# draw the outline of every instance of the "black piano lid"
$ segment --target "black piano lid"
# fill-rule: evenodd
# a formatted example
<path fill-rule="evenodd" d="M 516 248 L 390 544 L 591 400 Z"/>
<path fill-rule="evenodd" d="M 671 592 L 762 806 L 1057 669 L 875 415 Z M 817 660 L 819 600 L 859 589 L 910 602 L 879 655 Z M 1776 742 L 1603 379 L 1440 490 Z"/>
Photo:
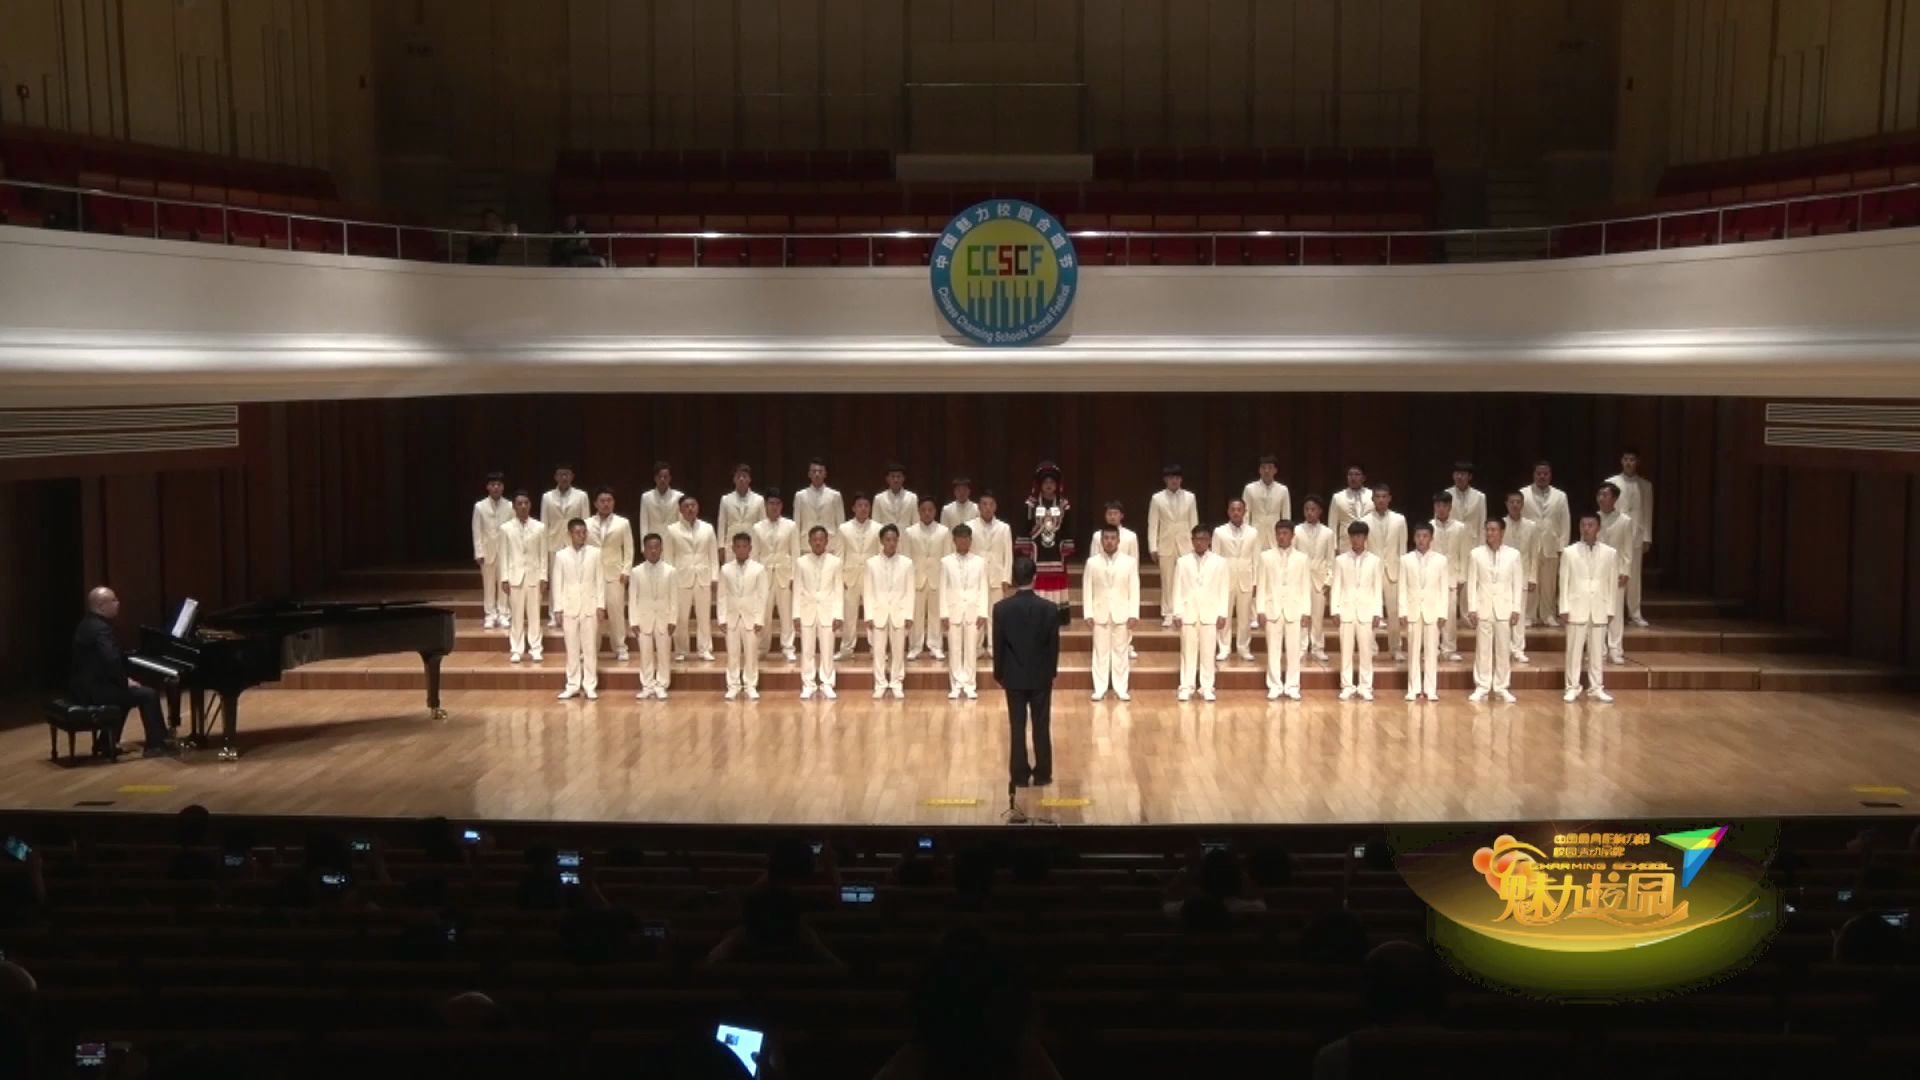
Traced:
<path fill-rule="evenodd" d="M 306 601 L 286 599 L 275 599 L 251 602 L 201 616 L 199 622 L 203 625 L 282 621 L 294 621 L 317 618 L 333 620 L 348 620 L 364 617 L 378 618 L 385 614 L 413 614 L 431 611 L 425 600 L 413 599 L 366 602 L 340 601 Z"/>

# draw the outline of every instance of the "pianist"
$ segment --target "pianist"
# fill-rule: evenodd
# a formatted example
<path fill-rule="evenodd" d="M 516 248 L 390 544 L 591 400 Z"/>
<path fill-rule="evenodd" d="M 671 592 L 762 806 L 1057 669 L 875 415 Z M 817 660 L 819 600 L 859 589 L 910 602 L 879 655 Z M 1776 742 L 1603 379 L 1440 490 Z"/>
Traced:
<path fill-rule="evenodd" d="M 120 603 L 114 591 L 99 586 L 86 594 L 86 615 L 80 620 L 73 638 L 69 679 L 69 698 L 77 704 L 118 706 L 123 710 L 140 709 L 145 733 L 143 756 L 152 757 L 172 753 L 175 748 L 168 734 L 157 692 L 130 679 L 124 657 L 117 644 L 111 622 L 119 613 Z M 117 752 L 126 717 L 124 710 L 109 730 Z"/>

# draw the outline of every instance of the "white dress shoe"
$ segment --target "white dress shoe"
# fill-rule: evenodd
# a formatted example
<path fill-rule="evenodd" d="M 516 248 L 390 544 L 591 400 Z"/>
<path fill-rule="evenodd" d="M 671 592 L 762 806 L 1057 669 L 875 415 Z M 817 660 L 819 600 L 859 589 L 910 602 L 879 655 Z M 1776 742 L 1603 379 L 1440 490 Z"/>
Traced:
<path fill-rule="evenodd" d="M 1093 702 L 1098 702 L 1102 700 L 1105 695 L 1097 692 L 1092 694 L 1091 693 L 1089 700 Z"/>
<path fill-rule="evenodd" d="M 677 663 L 685 662 L 688 656 L 684 653 L 675 653 L 672 660 Z"/>
<path fill-rule="evenodd" d="M 1289 688 L 1286 692 L 1286 697 L 1290 700 L 1297 702 L 1302 700 L 1301 691 L 1297 688 Z"/>
<path fill-rule="evenodd" d="M 1348 687 L 1342 689 L 1338 696 L 1340 700 L 1348 700 L 1354 697 L 1358 691 L 1354 688 Z"/>
<path fill-rule="evenodd" d="M 1563 695 L 1563 701 L 1571 703 L 1577 700 L 1581 692 L 1578 688 L 1572 688 L 1565 691 Z"/>
<path fill-rule="evenodd" d="M 584 697 L 590 701 L 597 701 L 598 697 L 596 689 L 588 689 L 584 691 Z"/>
<path fill-rule="evenodd" d="M 664 688 L 656 688 L 654 695 L 657 700 L 664 701 L 668 700 L 668 691 Z"/>
<path fill-rule="evenodd" d="M 522 654 L 518 653 L 512 653 L 510 656 L 510 663 L 517 664 L 522 661 Z"/>
<path fill-rule="evenodd" d="M 881 700 L 886 696 L 887 688 L 885 685 L 876 685 L 872 695 L 874 700 Z"/>
<path fill-rule="evenodd" d="M 1130 694 L 1125 692 L 1118 692 L 1116 695 L 1118 700 L 1122 702 L 1126 702 L 1130 701 Z"/>
<path fill-rule="evenodd" d="M 962 690 L 956 687 L 950 690 L 947 696 L 949 700 L 958 700 L 962 698 L 963 694 Z"/>
<path fill-rule="evenodd" d="M 1250 651 L 1243 651 L 1239 654 L 1242 661 L 1252 662 L 1256 659 L 1255 654 Z"/>
<path fill-rule="evenodd" d="M 784 651 L 783 655 L 785 660 L 788 662 L 796 662 L 798 658 L 796 651 L 789 649 Z"/>
<path fill-rule="evenodd" d="M 970 687 L 965 690 L 965 695 L 968 700 L 977 700 L 978 696 L 977 689 Z"/>
<path fill-rule="evenodd" d="M 715 658 L 714 654 L 710 651 L 702 651 L 699 655 L 699 659 L 703 661 L 712 662 Z"/>
<path fill-rule="evenodd" d="M 1634 615 L 1628 620 L 1632 625 L 1641 628 L 1647 628 L 1650 624 L 1643 615 Z"/>
<path fill-rule="evenodd" d="M 1191 700 L 1193 691 L 1183 688 L 1178 691 L 1177 696 L 1177 700 L 1181 702 L 1186 702 Z"/>
<path fill-rule="evenodd" d="M 1510 660 L 1514 663 L 1523 664 L 1530 664 L 1530 657 L 1524 652 L 1514 653 Z"/>
<path fill-rule="evenodd" d="M 826 698 L 830 700 L 838 698 L 835 689 L 831 686 L 827 686 L 823 685 L 820 689 L 820 693 Z"/>
<path fill-rule="evenodd" d="M 1204 701 L 1209 702 L 1213 702 L 1217 700 L 1215 691 L 1210 689 L 1201 690 L 1201 696 Z"/>
<path fill-rule="evenodd" d="M 630 656 L 629 652 L 623 650 L 616 653 L 616 661 L 623 664 L 630 662 Z"/>
<path fill-rule="evenodd" d="M 575 689 L 565 689 L 557 695 L 557 700 L 567 700 L 578 696 L 579 691 Z"/>
<path fill-rule="evenodd" d="M 1503 689 L 1496 692 L 1502 701 L 1508 703 L 1513 703 L 1517 700 L 1511 692 Z"/>
<path fill-rule="evenodd" d="M 737 698 L 740 692 L 739 687 L 728 687 L 724 694 L 724 700 L 733 700 Z"/>
<path fill-rule="evenodd" d="M 1477 689 L 1468 696 L 1469 703 L 1477 703 L 1485 701 L 1488 696 L 1488 691 L 1485 689 Z"/>
<path fill-rule="evenodd" d="M 801 700 L 810 700 L 814 694 L 814 687 L 810 685 L 802 686 L 799 696 Z"/>
<path fill-rule="evenodd" d="M 760 695 L 756 687 L 746 687 L 745 694 L 748 700 L 753 701 L 759 700 Z"/>
<path fill-rule="evenodd" d="M 530 662 L 537 663 L 542 662 L 543 657 L 541 652 L 537 651 L 532 651 L 529 655 Z"/>
<path fill-rule="evenodd" d="M 903 687 L 899 685 L 894 685 L 891 689 L 893 696 L 898 700 L 904 700 L 905 696 Z"/>
<path fill-rule="evenodd" d="M 1417 701 L 1421 695 L 1415 692 L 1409 691 L 1404 695 L 1404 699 L 1409 702 Z"/>
<path fill-rule="evenodd" d="M 1615 699 L 1602 688 L 1597 688 L 1589 691 L 1589 696 L 1595 700 L 1605 703 L 1610 703 Z"/>
<path fill-rule="evenodd" d="M 1463 659 L 1462 654 L 1455 652 L 1449 652 L 1446 658 L 1449 662 L 1459 662 Z"/>
<path fill-rule="evenodd" d="M 1373 691 L 1366 689 L 1360 689 L 1359 694 L 1362 700 L 1369 702 L 1374 701 L 1374 695 Z"/>
<path fill-rule="evenodd" d="M 1271 701 L 1279 699 L 1284 691 L 1277 689 L 1269 689 L 1267 696 L 1267 700 Z"/>

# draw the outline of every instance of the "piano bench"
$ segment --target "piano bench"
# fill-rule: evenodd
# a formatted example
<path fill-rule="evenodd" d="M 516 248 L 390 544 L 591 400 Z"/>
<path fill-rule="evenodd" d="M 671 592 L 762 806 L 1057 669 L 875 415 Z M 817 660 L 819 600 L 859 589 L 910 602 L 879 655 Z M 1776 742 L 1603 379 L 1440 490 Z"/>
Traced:
<path fill-rule="evenodd" d="M 113 705 L 78 705 L 63 699 L 57 699 L 46 706 L 45 713 L 50 732 L 51 758 L 56 764 L 61 760 L 58 751 L 59 733 L 65 731 L 68 741 L 68 764 L 76 763 L 79 759 L 75 749 L 75 736 L 83 731 L 91 737 L 91 757 L 111 757 L 117 750 L 111 734 L 124 717 L 127 708 Z"/>

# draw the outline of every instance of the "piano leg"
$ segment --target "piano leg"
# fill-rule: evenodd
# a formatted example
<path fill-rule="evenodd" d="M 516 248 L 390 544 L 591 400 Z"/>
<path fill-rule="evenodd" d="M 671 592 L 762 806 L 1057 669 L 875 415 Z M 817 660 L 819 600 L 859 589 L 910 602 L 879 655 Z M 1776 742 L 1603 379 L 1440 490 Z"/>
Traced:
<path fill-rule="evenodd" d="M 239 691 L 221 690 L 220 695 L 223 728 L 222 745 L 218 753 L 219 761 L 236 761 L 239 755 L 233 744 L 237 723 L 237 710 Z"/>
<path fill-rule="evenodd" d="M 445 719 L 448 713 L 441 706 L 440 689 L 442 661 L 444 654 L 421 652 L 421 657 L 424 663 L 427 682 L 427 703 L 432 719 Z"/>
<path fill-rule="evenodd" d="M 165 687 L 166 713 L 168 726 L 176 731 L 180 727 L 181 719 L 180 710 L 182 691 L 178 681 L 169 681 Z"/>

